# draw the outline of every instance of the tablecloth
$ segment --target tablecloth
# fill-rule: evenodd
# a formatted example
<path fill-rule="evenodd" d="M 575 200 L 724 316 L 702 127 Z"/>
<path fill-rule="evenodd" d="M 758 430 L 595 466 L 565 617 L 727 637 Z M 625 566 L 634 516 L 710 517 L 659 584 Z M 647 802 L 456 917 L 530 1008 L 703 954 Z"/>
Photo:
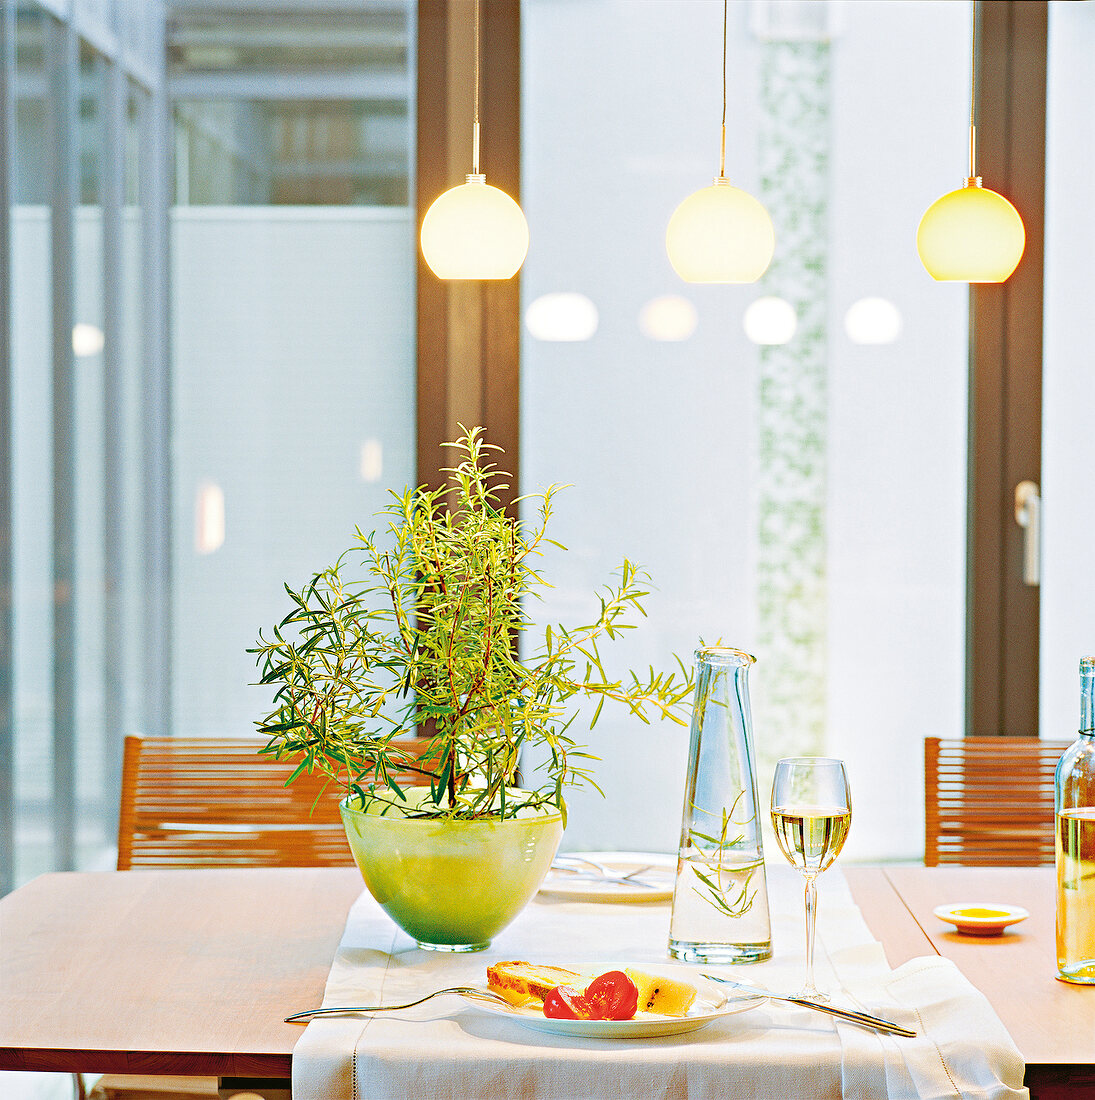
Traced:
<path fill-rule="evenodd" d="M 394 1100 L 415 1097 L 461 1100 L 549 1097 L 553 1100 L 635 1100 L 639 1098 L 802 1098 L 955 1097 L 990 1100 L 1025 1097 L 1023 1060 L 987 1001 L 948 960 L 933 956 L 890 970 L 880 945 L 872 938 L 837 867 L 819 878 L 818 940 L 814 958 L 817 983 L 839 1004 L 861 1008 L 916 1029 L 917 1039 L 897 1038 L 836 1021 L 812 1010 L 775 1002 L 718 1020 L 698 1032 L 615 1042 L 536 1033 L 515 1020 L 485 1014 L 455 998 L 442 998 L 397 1014 L 319 1019 L 308 1024 L 293 1054 L 293 1100 Z M 584 968 L 622 962 L 653 970 L 666 963 L 670 904 L 585 903 L 539 897 L 484 952 L 462 956 L 424 951 L 396 927 L 366 892 L 352 908 L 325 990 L 324 1005 L 398 1002 L 447 985 L 483 982 L 488 963 L 512 958 Z M 773 958 L 765 963 L 720 969 L 730 976 L 751 979 L 777 991 L 793 992 L 802 982 L 804 959 L 802 880 L 790 867 L 768 866 L 768 883 L 773 922 Z"/>

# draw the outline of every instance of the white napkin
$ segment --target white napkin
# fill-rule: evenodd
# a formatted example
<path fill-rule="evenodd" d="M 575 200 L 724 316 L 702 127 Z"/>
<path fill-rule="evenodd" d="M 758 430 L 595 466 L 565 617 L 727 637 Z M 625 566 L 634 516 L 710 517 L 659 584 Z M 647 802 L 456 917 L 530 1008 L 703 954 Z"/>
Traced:
<path fill-rule="evenodd" d="M 734 1097 L 959 1097 L 969 1100 L 1024 1096 L 1022 1060 L 987 1002 L 950 963 L 938 958 L 919 959 L 891 972 L 880 947 L 871 937 L 838 869 L 819 879 L 819 938 L 814 960 L 818 984 L 831 992 L 835 1003 L 863 1008 L 923 1032 L 913 1041 L 840 1024 L 820 1012 L 776 1002 L 719 1020 L 699 1032 L 635 1040 L 590 1040 L 539 1033 L 455 999 L 441 998 L 391 1016 L 322 1019 L 310 1023 L 294 1049 L 293 1094 L 296 1100 L 395 1100 L 414 1095 L 465 1100 L 539 1096 L 557 1098 Z M 578 965 L 627 962 L 651 968 L 666 964 L 669 904 L 636 905 L 535 900 L 486 952 L 460 956 L 421 951 L 364 894 L 352 908 L 325 992 L 324 1005 L 399 1002 L 443 986 L 483 981 L 490 961 L 517 959 Z M 803 965 L 802 879 L 788 867 L 768 868 L 775 956 L 768 962 L 726 972 L 786 993 L 799 987 Z"/>
<path fill-rule="evenodd" d="M 846 1098 L 878 1096 L 878 1066 L 883 1065 L 886 1097 L 901 1098 L 983 1097 L 995 1099 L 1026 1097 L 1023 1060 L 986 999 L 968 981 L 950 960 L 935 956 L 915 959 L 887 973 L 879 944 L 870 944 L 841 950 L 830 957 L 844 992 L 842 1002 L 891 1019 L 919 1032 L 915 1039 L 898 1038 L 840 1023 L 843 1093 Z"/>

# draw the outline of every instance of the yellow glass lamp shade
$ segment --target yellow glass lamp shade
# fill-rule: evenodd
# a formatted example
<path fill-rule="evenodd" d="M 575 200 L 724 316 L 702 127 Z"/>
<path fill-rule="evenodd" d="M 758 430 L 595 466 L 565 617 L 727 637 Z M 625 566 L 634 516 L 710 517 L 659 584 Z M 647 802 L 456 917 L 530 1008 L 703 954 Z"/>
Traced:
<path fill-rule="evenodd" d="M 1000 194 L 971 181 L 964 187 L 945 194 L 929 207 L 921 219 L 917 234 L 917 246 L 920 257 L 929 274 L 938 281 L 961 281 L 975 283 L 996 283 L 1005 281 L 1017 267 L 1025 246 L 1025 231 L 1021 217 L 1009 201 Z"/>
<path fill-rule="evenodd" d="M 424 257 L 433 272 L 441 279 L 509 279 L 519 270 L 525 258 L 529 242 L 528 226 L 520 206 L 502 190 L 486 184 L 484 176 L 469 176 L 466 183 L 450 189 L 437 198 L 427 211 L 421 227 L 421 245 Z"/>
<path fill-rule="evenodd" d="M 712 186 L 700 190 L 687 197 L 677 208 L 670 219 L 666 234 L 666 248 L 672 267 L 684 281 L 697 283 L 751 283 L 759 279 L 768 267 L 774 251 L 775 237 L 771 219 L 763 205 L 751 195 L 721 178 Z"/>

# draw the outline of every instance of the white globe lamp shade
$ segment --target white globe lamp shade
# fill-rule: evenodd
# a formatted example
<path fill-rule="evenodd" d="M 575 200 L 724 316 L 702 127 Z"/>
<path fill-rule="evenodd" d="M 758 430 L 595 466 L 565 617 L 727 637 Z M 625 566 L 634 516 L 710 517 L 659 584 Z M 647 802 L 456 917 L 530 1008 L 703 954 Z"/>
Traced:
<path fill-rule="evenodd" d="M 997 283 L 1005 281 L 1016 269 L 1025 247 L 1025 231 L 1021 217 L 1011 203 L 1000 194 L 969 181 L 963 188 L 945 194 L 929 207 L 921 219 L 917 234 L 917 248 L 924 267 L 933 278 L 939 281 L 960 281 L 974 283 Z"/>
<path fill-rule="evenodd" d="M 466 183 L 450 189 L 437 198 L 427 211 L 421 227 L 421 246 L 426 263 L 439 278 L 472 280 L 509 279 L 520 269 L 527 253 L 529 238 L 527 222 L 518 204 L 502 190 L 486 184 L 483 176 L 469 176 Z"/>
<path fill-rule="evenodd" d="M 687 197 L 675 210 L 669 222 L 666 235 L 666 248 L 672 267 L 684 281 L 696 283 L 752 283 L 759 279 L 768 267 L 774 251 L 775 237 L 771 219 L 763 205 L 749 194 L 720 178 L 714 185 L 700 190 Z"/>

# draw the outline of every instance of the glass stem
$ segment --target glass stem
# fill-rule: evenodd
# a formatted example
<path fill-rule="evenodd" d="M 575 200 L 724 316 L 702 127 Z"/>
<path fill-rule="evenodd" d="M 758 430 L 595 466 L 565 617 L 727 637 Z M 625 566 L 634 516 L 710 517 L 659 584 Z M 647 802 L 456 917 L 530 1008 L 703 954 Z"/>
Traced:
<path fill-rule="evenodd" d="M 818 997 L 819 993 L 815 986 L 813 962 L 817 895 L 814 875 L 807 875 L 805 887 L 805 909 L 806 941 L 805 962 L 806 966 L 805 985 L 802 996 L 809 997 Z"/>

